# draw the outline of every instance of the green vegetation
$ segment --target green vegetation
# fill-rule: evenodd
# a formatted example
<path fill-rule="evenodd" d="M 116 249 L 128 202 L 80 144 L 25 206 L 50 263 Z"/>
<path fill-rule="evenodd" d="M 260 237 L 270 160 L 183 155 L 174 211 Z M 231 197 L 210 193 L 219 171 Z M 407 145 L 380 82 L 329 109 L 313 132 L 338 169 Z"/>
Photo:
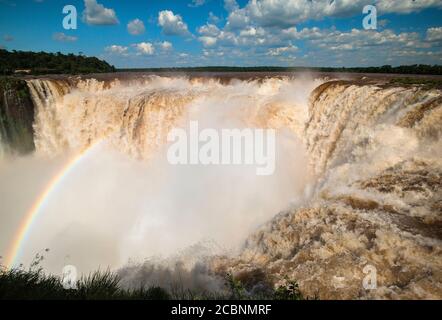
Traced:
<path fill-rule="evenodd" d="M 242 282 L 234 278 L 232 274 L 228 273 L 226 277 L 226 285 L 228 289 L 229 293 L 228 299 L 239 300 L 255 299 L 274 300 L 305 300 L 299 289 L 299 286 L 296 281 L 288 279 L 284 279 L 284 284 L 279 286 L 272 290 L 268 291 L 264 290 L 260 293 L 252 295 L 248 294 L 248 293 Z"/>
<path fill-rule="evenodd" d="M 107 73 L 117 71 L 115 67 L 95 57 L 88 57 L 81 55 L 55 53 L 14 51 L 10 52 L 0 48 L 0 75 L 10 75 L 16 73 L 29 73 L 34 75 L 51 74 L 74 74 Z M 442 75 L 442 65 L 423 65 L 418 65 L 401 66 L 393 67 L 389 65 L 378 67 L 351 67 L 347 68 L 343 67 L 339 68 L 331 67 L 283 67 L 267 66 L 245 67 L 214 66 L 198 67 L 172 68 L 151 68 L 129 69 L 118 69 L 118 71 L 126 72 L 307 72 L 311 71 L 316 72 L 336 72 L 359 73 L 413 74 L 430 75 Z"/>
<path fill-rule="evenodd" d="M 149 288 L 140 288 L 133 290 L 121 289 L 120 284 L 120 279 L 118 275 L 109 271 L 98 271 L 80 279 L 75 284 L 75 289 L 64 289 L 61 277 L 53 275 L 46 275 L 38 265 L 43 259 L 43 255 L 36 255 L 35 259 L 28 271 L 22 268 L 9 270 L 0 266 L 0 300 L 216 300 L 254 300 L 258 299 L 273 300 L 302 300 L 303 298 L 296 281 L 286 281 L 286 285 L 280 286 L 274 290 L 264 291 L 259 294 L 249 294 L 241 282 L 236 279 L 229 273 L 226 277 L 226 290 L 221 293 L 203 292 L 194 292 L 187 290 L 174 288 L 168 291 L 158 286 L 153 286 Z"/>
<path fill-rule="evenodd" d="M 230 291 L 230 298 L 234 299 L 235 300 L 241 300 L 245 298 L 246 296 L 246 290 L 242 283 L 238 280 L 234 278 L 234 276 L 230 273 L 229 272 L 226 276 L 226 284 Z"/>
<path fill-rule="evenodd" d="M 80 55 L 69 54 L 65 55 L 59 52 L 55 54 L 42 52 L 34 52 L 14 51 L 10 52 L 6 50 L 0 49 L 0 74 L 5 75 L 10 75 L 16 73 L 27 73 L 35 75 L 48 74 L 79 74 L 100 73 L 115 72 L 115 68 L 106 62 L 94 57 L 87 57 Z"/>
<path fill-rule="evenodd" d="M 139 71 L 148 72 L 310 72 L 333 72 L 356 73 L 375 73 L 398 74 L 409 74 L 442 75 L 442 65 L 414 65 L 393 67 L 389 65 L 385 66 L 377 67 L 355 67 L 347 68 L 343 67 L 341 68 L 319 67 L 277 67 L 269 66 L 247 67 L 210 66 L 206 67 L 173 68 L 155 68 L 133 69 L 120 69 L 117 71 L 134 72 L 141 72 Z"/>
<path fill-rule="evenodd" d="M 274 293 L 274 299 L 277 300 L 302 300 L 304 299 L 299 289 L 299 286 L 296 281 L 290 280 L 286 280 L 286 284 L 281 286 L 277 287 Z"/>
<path fill-rule="evenodd" d="M 164 290 L 158 287 L 152 287 L 147 289 L 129 290 L 123 290 L 119 288 L 119 280 L 117 276 L 109 271 L 103 272 L 96 272 L 88 276 L 81 279 L 77 282 L 77 289 L 64 289 L 59 277 L 51 275 L 46 275 L 40 270 L 35 271 L 29 270 L 14 269 L 0 272 L 0 299 L 3 300 L 166 300 L 170 299 L 170 295 Z"/>
<path fill-rule="evenodd" d="M 390 84 L 392 84 L 404 86 L 414 86 L 418 85 L 423 87 L 425 89 L 434 89 L 432 88 L 441 89 L 442 87 L 442 79 L 434 79 L 412 78 L 395 78 L 390 81 Z"/>

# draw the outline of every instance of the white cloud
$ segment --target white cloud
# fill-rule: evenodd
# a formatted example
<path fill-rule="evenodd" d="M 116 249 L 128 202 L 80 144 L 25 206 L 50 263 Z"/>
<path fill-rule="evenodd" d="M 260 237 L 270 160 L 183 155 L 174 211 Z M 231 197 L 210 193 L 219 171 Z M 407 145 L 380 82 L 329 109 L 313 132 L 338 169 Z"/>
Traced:
<path fill-rule="evenodd" d="M 118 19 L 114 10 L 113 9 L 105 8 L 102 4 L 98 4 L 96 0 L 84 0 L 85 5 L 85 9 L 83 13 L 83 21 L 90 25 L 114 25 L 119 23 Z"/>
<path fill-rule="evenodd" d="M 216 25 L 212 24 L 207 24 L 203 26 L 202 26 L 198 29 L 198 33 L 199 33 L 203 36 L 205 36 L 216 37 L 220 32 L 219 28 Z"/>
<path fill-rule="evenodd" d="M 165 51 L 169 51 L 173 49 L 173 47 L 172 43 L 171 43 L 167 41 L 163 41 L 158 44 L 161 49 L 161 50 Z"/>
<path fill-rule="evenodd" d="M 112 45 L 107 47 L 106 46 L 105 51 L 108 53 L 120 55 L 127 55 L 128 49 L 128 47 L 117 45 Z"/>
<path fill-rule="evenodd" d="M 238 9 L 234 11 L 233 11 L 229 14 L 225 28 L 228 30 L 232 30 L 239 29 L 246 27 L 247 25 L 251 23 L 250 18 L 245 9 Z"/>
<path fill-rule="evenodd" d="M 143 22 L 139 19 L 134 19 L 128 23 L 127 28 L 128 32 L 132 35 L 139 35 L 144 33 L 145 31 L 145 26 Z"/>
<path fill-rule="evenodd" d="M 138 55 L 153 55 L 155 51 L 154 46 L 151 44 L 153 43 L 146 42 L 142 42 L 140 43 L 132 45 L 137 49 Z"/>
<path fill-rule="evenodd" d="M 224 8 L 229 12 L 239 9 L 239 6 L 236 0 L 224 0 Z"/>
<path fill-rule="evenodd" d="M 202 36 L 197 39 L 203 43 L 203 46 L 208 47 L 214 46 L 217 42 L 217 38 L 216 37 L 206 36 Z"/>
<path fill-rule="evenodd" d="M 429 41 L 441 41 L 442 39 L 442 27 L 438 27 L 436 28 L 429 28 L 427 31 L 426 35 L 426 39 Z"/>
<path fill-rule="evenodd" d="M 158 19 L 158 23 L 162 28 L 164 35 L 179 35 L 184 36 L 189 34 L 187 24 L 183 21 L 182 17 L 178 14 L 175 15 L 172 11 L 169 10 L 159 11 Z"/>
<path fill-rule="evenodd" d="M 78 38 L 74 36 L 69 36 L 64 33 L 60 32 L 56 33 L 54 33 L 52 39 L 53 37 L 53 40 L 61 42 L 74 42 L 78 40 Z"/>
<path fill-rule="evenodd" d="M 282 29 L 281 31 L 281 35 L 282 39 L 300 40 L 301 39 L 312 39 L 319 38 L 323 37 L 323 34 L 320 29 L 316 27 L 310 28 L 304 28 L 300 31 L 298 31 L 296 27 L 290 27 L 292 28 Z"/>
<path fill-rule="evenodd" d="M 204 5 L 206 1 L 204 0 L 192 0 L 192 2 L 187 6 L 192 7 L 198 7 Z"/>
<path fill-rule="evenodd" d="M 309 20 L 319 20 L 325 17 L 342 17 L 362 14 L 363 7 L 373 1 L 361 0 L 317 0 L 311 1 L 289 0 L 250 0 L 244 8 L 230 5 L 231 1 L 226 0 L 225 5 L 229 4 L 228 11 L 230 12 L 229 19 L 233 27 L 239 21 L 249 20 L 254 23 L 262 26 L 279 27 L 283 28 L 291 26 L 295 24 Z M 442 1 L 438 0 L 424 0 L 416 1 L 394 0 L 377 0 L 376 5 L 379 13 L 410 13 L 433 7 L 436 8 L 442 8 Z"/>
<path fill-rule="evenodd" d="M 349 44 L 340 44 L 335 46 L 331 46 L 327 48 L 330 50 L 335 51 L 341 51 L 348 50 L 350 51 L 355 49 L 355 47 L 351 44 L 347 43 Z"/>
<path fill-rule="evenodd" d="M 373 32 L 357 29 L 353 29 L 349 32 L 342 32 L 334 30 L 321 31 L 323 37 L 312 40 L 311 42 L 321 48 L 333 50 L 349 50 L 366 48 L 374 52 L 383 51 L 390 47 L 402 47 L 423 48 L 427 48 L 429 45 L 421 41 L 419 34 L 414 32 L 410 33 L 399 33 L 397 34 L 391 30 L 386 30 L 379 32 Z"/>
<path fill-rule="evenodd" d="M 239 35 L 243 37 L 252 37 L 261 36 L 265 35 L 265 32 L 263 28 L 248 27 L 240 31 Z"/>
<path fill-rule="evenodd" d="M 212 12 L 209 12 L 209 17 L 208 19 L 209 23 L 213 24 L 217 24 L 222 20 Z"/>
<path fill-rule="evenodd" d="M 267 55 L 274 56 L 279 56 L 285 53 L 293 53 L 297 51 L 298 51 L 298 47 L 297 47 L 293 45 L 289 45 L 289 46 L 274 48 L 269 49 L 267 53 Z"/>
<path fill-rule="evenodd" d="M 427 41 L 417 32 L 407 32 L 397 33 L 391 30 L 385 30 L 376 32 L 354 29 L 348 32 L 344 32 L 333 30 L 316 30 L 315 34 L 322 34 L 313 38 L 303 38 L 308 49 L 309 55 L 307 62 L 312 62 L 324 65 L 334 65 L 338 64 L 347 66 L 352 65 L 356 66 L 361 65 L 379 65 L 389 63 L 397 65 L 402 64 L 411 64 L 422 63 L 429 64 L 436 63 L 438 58 L 431 43 Z M 304 32 L 304 29 L 297 33 L 302 34 L 308 37 L 311 32 Z"/>
<path fill-rule="evenodd" d="M 354 29 L 349 31 L 339 31 L 334 28 L 328 29 L 320 29 L 316 27 L 299 29 L 295 27 L 283 28 L 258 26 L 250 23 L 239 29 L 230 29 L 226 26 L 222 29 L 211 27 L 207 24 L 199 28 L 197 32 L 201 35 L 198 39 L 204 46 L 202 53 L 207 64 L 211 57 L 220 57 L 219 53 L 223 52 L 227 63 L 235 61 L 238 65 L 292 63 L 295 58 L 298 65 L 322 66 L 377 65 L 384 63 L 400 64 L 429 63 L 437 63 L 442 57 L 437 55 L 438 41 L 438 28 L 428 29 L 427 40 L 416 32 L 399 32 L 387 29 L 375 31 L 371 30 Z"/>
<path fill-rule="evenodd" d="M 433 7 L 436 8 L 442 8 L 442 2 L 439 0 L 417 0 L 413 1 L 395 0 L 378 0 L 377 5 L 379 11 L 383 13 L 407 13 L 416 12 L 424 9 Z"/>

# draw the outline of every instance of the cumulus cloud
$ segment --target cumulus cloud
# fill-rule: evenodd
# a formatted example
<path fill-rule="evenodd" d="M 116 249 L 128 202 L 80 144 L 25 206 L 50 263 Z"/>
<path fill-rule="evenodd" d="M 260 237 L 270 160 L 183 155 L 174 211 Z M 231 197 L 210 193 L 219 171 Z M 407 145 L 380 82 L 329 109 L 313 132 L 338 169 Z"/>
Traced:
<path fill-rule="evenodd" d="M 209 17 L 208 19 L 209 23 L 216 24 L 217 24 L 222 20 L 212 12 L 209 12 Z"/>
<path fill-rule="evenodd" d="M 380 12 L 385 13 L 410 13 L 433 7 L 436 8 L 442 8 L 442 2 L 438 0 L 423 0 L 415 1 L 393 0 L 378 0 L 376 5 L 380 11 Z"/>
<path fill-rule="evenodd" d="M 329 17 L 342 17 L 362 14 L 362 8 L 367 4 L 367 0 L 343 0 L 339 1 L 321 0 L 310 1 L 288 0 L 250 0 L 242 7 L 234 0 L 225 0 L 224 5 L 229 14 L 223 29 L 210 22 L 197 29 L 199 35 L 198 39 L 204 46 L 206 52 L 213 50 L 220 52 L 227 50 L 232 53 L 234 49 L 239 49 L 238 54 L 250 59 L 251 55 L 257 58 L 265 56 L 270 57 L 284 57 L 295 51 L 300 55 L 307 57 L 308 51 L 319 51 L 328 52 L 329 57 L 340 55 L 344 52 L 359 50 L 371 51 L 388 49 L 398 53 L 410 48 L 427 50 L 432 46 L 430 42 L 439 39 L 437 28 L 429 29 L 425 40 L 416 32 L 397 32 L 383 28 L 378 31 L 357 29 L 343 32 L 335 29 L 320 29 L 316 27 L 297 29 L 294 25 L 304 21 L 319 20 Z M 442 2 L 433 0 L 412 1 L 378 0 L 376 4 L 379 12 L 384 13 L 394 12 L 404 14 L 421 10 L 427 8 L 442 8 Z M 380 20 L 379 25 L 386 26 L 387 21 Z"/>
<path fill-rule="evenodd" d="M 145 26 L 143 22 L 139 19 L 134 19 L 128 23 L 127 28 L 128 32 L 132 35 L 139 35 L 144 33 L 145 31 Z"/>
<path fill-rule="evenodd" d="M 172 43 L 171 43 L 167 41 L 162 41 L 164 42 L 161 42 L 157 45 L 159 46 L 161 50 L 165 51 L 169 51 L 173 49 L 173 47 Z"/>
<path fill-rule="evenodd" d="M 442 37 L 441 27 L 429 28 L 425 35 L 415 32 L 403 32 L 396 30 L 387 29 L 387 20 L 378 20 L 379 29 L 367 31 L 362 28 L 340 31 L 335 28 L 323 29 L 316 27 L 299 28 L 299 23 L 306 21 L 327 19 L 329 17 L 340 17 L 361 16 L 363 7 L 370 1 L 362 0 L 343 0 L 337 1 L 325 0 L 303 1 L 287 0 L 248 0 L 240 6 L 236 0 L 224 0 L 224 6 L 228 13 L 224 26 L 220 24 L 221 19 L 210 12 L 207 23 L 196 28 L 196 39 L 203 45 L 202 56 L 197 57 L 192 55 L 192 59 L 204 59 L 207 64 L 211 57 L 217 62 L 224 61 L 247 65 L 282 63 L 296 58 L 298 65 L 376 65 L 380 64 L 437 63 L 442 59 L 438 51 Z M 413 1 L 380 0 L 375 1 L 379 14 L 391 13 L 406 14 L 428 8 L 442 8 L 442 2 L 431 0 Z M 181 15 L 170 10 L 163 10 L 158 13 L 157 21 L 164 35 L 173 36 L 193 36 Z M 134 55 L 153 55 L 159 52 L 169 59 L 180 59 L 180 52 L 166 53 L 174 47 L 168 42 L 155 41 L 153 45 L 148 42 L 130 46 L 129 51 Z M 192 5 L 203 3 L 194 1 Z"/>
<path fill-rule="evenodd" d="M 204 36 L 207 36 L 216 37 L 220 32 L 219 28 L 216 25 L 212 24 L 207 24 L 203 26 L 202 26 L 198 29 L 198 33 L 199 33 Z"/>
<path fill-rule="evenodd" d="M 236 0 L 224 0 L 224 8 L 229 12 L 239 9 L 239 6 Z"/>
<path fill-rule="evenodd" d="M 175 15 L 172 11 L 168 10 L 164 10 L 159 12 L 158 19 L 158 23 L 162 28 L 163 33 L 170 36 L 177 35 L 184 36 L 189 35 L 188 27 L 186 23 L 183 21 L 182 17 L 178 14 Z"/>
<path fill-rule="evenodd" d="M 316 39 L 320 38 L 324 36 L 323 32 L 317 27 L 309 28 L 304 28 L 299 31 L 296 27 L 290 27 L 292 28 L 282 29 L 281 32 L 281 38 L 284 39 L 299 40 L 304 39 L 302 40 L 309 39 Z"/>
<path fill-rule="evenodd" d="M 248 27 L 243 30 L 240 31 L 240 36 L 247 37 L 251 37 L 260 36 L 264 35 L 264 29 L 260 28 L 250 27 Z"/>
<path fill-rule="evenodd" d="M 140 55 L 153 55 L 155 51 L 155 49 L 152 43 L 146 42 L 140 42 L 142 43 L 135 44 L 133 45 L 137 51 L 137 54 Z"/>
<path fill-rule="evenodd" d="M 90 25 L 114 25 L 119 23 L 118 19 L 114 10 L 113 9 L 105 8 L 102 4 L 98 4 L 96 0 L 84 0 L 85 5 L 85 9 L 83 13 L 83 21 Z"/>
<path fill-rule="evenodd" d="M 279 56 L 285 53 L 293 53 L 297 51 L 298 51 L 298 47 L 297 47 L 293 45 L 289 45 L 289 46 L 282 47 L 272 48 L 268 50 L 267 55 L 274 56 Z"/>
<path fill-rule="evenodd" d="M 426 48 L 429 45 L 421 41 L 419 34 L 414 32 L 410 33 L 405 32 L 397 34 L 391 30 L 386 30 L 379 32 L 370 32 L 365 30 L 353 29 L 349 32 L 332 31 L 328 30 L 322 32 L 323 36 L 322 38 L 312 40 L 312 43 L 318 45 L 319 48 L 334 50 L 350 50 L 355 49 L 368 48 L 375 52 L 390 47 Z"/>
<path fill-rule="evenodd" d="M 61 42 L 74 42 L 78 40 L 78 38 L 74 36 L 70 36 L 65 34 L 66 33 L 59 32 L 58 33 L 54 33 L 52 39 L 53 37 L 53 40 Z"/>
<path fill-rule="evenodd" d="M 235 0 L 225 0 L 225 7 L 230 13 L 228 19 L 232 26 L 239 22 L 249 20 L 262 26 L 279 27 L 288 27 L 298 23 L 313 19 L 314 20 L 319 20 L 325 17 L 342 17 L 356 15 L 362 13 L 362 8 L 370 2 L 365 0 L 342 0 L 338 1 L 322 0 L 309 1 L 289 0 L 250 0 L 244 8 L 239 8 Z M 383 14 L 388 13 L 410 13 L 433 7 L 436 8 L 442 8 L 442 2 L 438 0 L 404 1 L 405 0 L 377 0 L 376 4 L 378 11 Z"/>
<path fill-rule="evenodd" d="M 377 65 L 390 63 L 395 64 L 436 63 L 438 58 L 434 51 L 433 45 L 416 32 L 406 32 L 398 33 L 391 30 L 385 30 L 376 32 L 354 29 L 350 31 L 344 32 L 336 30 L 315 30 L 309 29 L 304 32 L 304 29 L 296 33 L 291 33 L 298 39 L 304 36 L 305 42 L 309 48 L 308 58 L 307 62 L 312 61 L 316 63 L 328 64 L 335 63 L 342 65 Z"/>
<path fill-rule="evenodd" d="M 436 28 L 429 28 L 427 31 L 426 35 L 426 39 L 429 41 L 441 41 L 442 39 L 442 27 L 438 27 Z"/>
<path fill-rule="evenodd" d="M 107 47 L 106 46 L 105 50 L 107 53 L 119 55 L 127 55 L 128 51 L 128 47 L 117 45 L 112 45 Z"/>
<path fill-rule="evenodd" d="M 225 28 L 228 30 L 235 30 L 240 29 L 245 27 L 249 24 L 251 23 L 250 17 L 245 9 L 238 9 L 233 11 L 229 14 Z"/>
<path fill-rule="evenodd" d="M 202 36 L 197 39 L 202 42 L 203 46 L 208 47 L 214 46 L 217 42 L 217 38 L 215 37 L 206 36 Z"/>
<path fill-rule="evenodd" d="M 372 31 L 374 30 L 353 29 L 349 31 L 340 31 L 335 28 L 323 29 L 316 27 L 298 29 L 293 26 L 288 27 L 264 26 L 249 21 L 243 21 L 241 28 L 233 28 L 228 21 L 224 27 L 212 26 L 208 23 L 197 29 L 200 35 L 198 39 L 204 46 L 202 53 L 207 62 L 212 58 L 214 62 L 220 62 L 222 56 L 224 64 L 234 60 L 236 63 L 245 65 L 289 63 L 296 59 L 298 65 L 317 66 L 368 65 L 390 64 L 438 63 L 442 58 L 437 52 L 439 41 L 438 28 L 429 29 L 425 38 L 417 32 L 400 32 L 389 29 Z"/>

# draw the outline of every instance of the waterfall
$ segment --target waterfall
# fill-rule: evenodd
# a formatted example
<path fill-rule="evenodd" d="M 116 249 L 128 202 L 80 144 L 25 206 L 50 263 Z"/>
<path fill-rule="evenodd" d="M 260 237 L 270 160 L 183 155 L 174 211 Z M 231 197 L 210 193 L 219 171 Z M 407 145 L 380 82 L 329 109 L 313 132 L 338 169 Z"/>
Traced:
<path fill-rule="evenodd" d="M 304 89 L 292 80 L 269 79 L 262 83 L 254 81 L 224 85 L 215 80 L 153 77 L 129 81 L 100 81 L 93 79 L 73 81 L 69 83 L 63 80 L 49 79 L 28 80 L 28 84 L 36 109 L 36 117 L 34 125 L 36 152 L 48 155 L 56 155 L 70 149 L 83 148 L 100 139 L 108 139 L 117 150 L 141 159 L 146 159 L 166 142 L 167 133 L 175 126 L 184 125 L 183 121 L 194 115 L 210 112 L 220 118 L 225 116 L 227 125 L 241 121 L 241 126 L 268 127 L 280 128 L 287 127 L 298 134 L 302 131 L 306 108 L 306 101 L 301 101 L 296 92 L 289 93 L 289 90 L 303 90 L 302 99 L 307 100 L 308 93 L 315 87 L 314 81 Z M 291 96 L 295 97 L 295 101 L 290 101 Z"/>
<path fill-rule="evenodd" d="M 103 163 L 96 167 L 98 182 L 107 180 L 107 174 L 117 172 L 119 168 L 130 177 L 112 176 L 109 183 L 100 185 L 106 192 L 90 190 L 92 201 L 83 205 L 71 199 L 71 206 L 54 202 L 46 214 L 47 219 L 60 217 L 59 212 L 88 225 L 88 230 L 103 230 L 102 221 L 119 228 L 108 230 L 112 261 L 120 263 L 136 254 L 147 255 L 151 252 L 174 252 L 202 236 L 213 237 L 222 244 L 245 243 L 240 255 L 211 259 L 211 271 L 222 273 L 228 267 L 246 277 L 258 268 L 263 270 L 275 284 L 285 277 L 297 280 L 306 295 L 330 298 L 440 298 L 442 277 L 442 91 L 417 85 L 400 86 L 377 80 L 331 81 L 284 77 L 223 81 L 213 78 L 142 76 L 108 80 L 75 78 L 31 79 L 26 82 L 33 102 L 32 117 L 23 117 L 30 108 L 18 109 L 5 94 L 0 115 L 7 115 L 8 121 L 0 121 L 0 157 L 7 149 L 5 139 L 16 136 L 11 119 L 32 119 L 32 137 L 38 159 L 57 159 L 65 154 L 85 149 L 99 141 L 105 141 L 112 155 L 95 155 Z M 278 147 L 279 173 L 267 180 L 259 180 L 242 170 L 233 174 L 208 168 L 179 171 L 158 164 L 158 157 L 167 145 L 167 134 L 174 127 L 186 127 L 190 120 L 197 120 L 202 128 L 274 128 L 282 142 Z M 367 265 L 377 270 L 378 291 L 361 289 Z M 50 242 L 59 231 L 49 223 L 37 233 Z M 82 177 L 78 176 L 69 189 L 85 197 Z M 97 264 L 107 264 L 107 252 L 99 247 L 97 257 Z M 90 208 L 97 210 L 80 221 Z M 62 237 L 55 242 L 64 250 Z M 79 241 L 73 231 L 71 244 Z"/>
<path fill-rule="evenodd" d="M 400 87 L 383 84 L 358 83 L 354 81 L 332 81 L 319 86 L 311 93 L 308 119 L 305 126 L 304 139 L 310 159 L 310 167 L 317 178 L 315 190 L 310 201 L 302 207 L 285 211 L 250 237 L 240 258 L 227 262 L 239 272 L 247 273 L 253 266 L 263 268 L 275 279 L 287 277 L 298 280 L 301 288 L 307 295 L 328 299 L 381 298 L 441 298 L 440 285 L 442 278 L 442 154 L 442 92 L 437 89 L 427 89 L 417 86 Z M 377 274 L 377 290 L 364 290 L 363 283 L 368 270 L 375 270 Z"/>

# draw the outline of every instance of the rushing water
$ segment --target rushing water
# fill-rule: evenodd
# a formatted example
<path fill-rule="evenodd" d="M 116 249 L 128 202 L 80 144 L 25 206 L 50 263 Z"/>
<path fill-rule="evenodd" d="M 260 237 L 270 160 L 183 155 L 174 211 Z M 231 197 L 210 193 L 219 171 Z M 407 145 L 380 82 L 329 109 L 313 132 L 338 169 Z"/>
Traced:
<path fill-rule="evenodd" d="M 274 77 L 265 79 L 220 81 L 214 78 L 197 78 L 144 76 L 136 79 L 107 80 L 87 79 L 37 79 L 27 81 L 35 108 L 34 132 L 35 154 L 22 159 L 4 160 L 0 167 L 0 178 L 13 180 L 7 184 L 0 182 L 0 192 L 13 200 L 2 201 L 1 249 L 5 250 L 20 217 L 24 214 L 44 183 L 69 156 L 96 144 L 101 143 L 52 196 L 30 233 L 23 258 L 26 262 L 36 252 L 46 247 L 53 249 L 47 259 L 47 268 L 57 271 L 67 262 L 77 264 L 84 270 L 91 270 L 100 265 L 121 266 L 130 259 L 141 259 L 154 255 L 171 255 L 202 241 L 214 240 L 218 249 L 211 253 L 229 254 L 227 258 L 213 259 L 211 268 L 218 270 L 233 266 L 237 272 L 245 274 L 257 268 L 265 270 L 275 282 L 287 275 L 297 279 L 305 292 L 327 298 L 344 297 L 441 297 L 442 269 L 441 247 L 442 179 L 442 92 L 436 89 L 424 89 L 417 86 L 403 87 L 368 82 L 315 80 L 307 78 Z M 249 168 L 191 167 L 177 168 L 168 165 L 165 156 L 167 134 L 173 127 L 185 127 L 189 120 L 196 120 L 205 128 L 272 128 L 278 130 L 277 169 L 272 177 L 258 178 Z M 361 290 L 364 266 L 368 264 L 377 267 L 380 290 L 372 291 Z M 240 255 L 235 254 L 248 235 L 248 239 Z"/>

